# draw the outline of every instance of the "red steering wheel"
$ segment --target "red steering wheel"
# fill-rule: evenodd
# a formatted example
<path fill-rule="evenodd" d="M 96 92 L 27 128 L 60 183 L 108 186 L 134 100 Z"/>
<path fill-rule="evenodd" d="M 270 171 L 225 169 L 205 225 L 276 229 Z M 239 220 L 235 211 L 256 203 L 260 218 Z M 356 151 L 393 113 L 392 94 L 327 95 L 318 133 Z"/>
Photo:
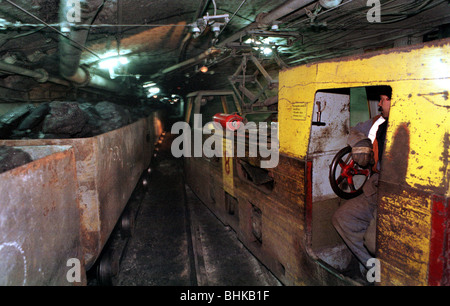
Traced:
<path fill-rule="evenodd" d="M 351 147 L 347 146 L 339 151 L 334 157 L 330 166 L 329 177 L 330 184 L 334 192 L 340 197 L 344 199 L 350 199 L 359 195 L 363 192 L 362 189 L 365 183 L 371 175 L 371 168 L 362 168 L 356 163 L 355 163 L 351 157 Z"/>

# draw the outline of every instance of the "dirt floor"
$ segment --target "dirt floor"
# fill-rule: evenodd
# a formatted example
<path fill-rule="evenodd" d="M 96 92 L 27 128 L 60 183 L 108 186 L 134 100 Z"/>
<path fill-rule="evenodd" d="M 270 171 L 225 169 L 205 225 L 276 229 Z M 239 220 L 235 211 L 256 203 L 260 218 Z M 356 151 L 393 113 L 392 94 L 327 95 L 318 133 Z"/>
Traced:
<path fill-rule="evenodd" d="M 232 229 L 220 222 L 184 183 L 182 159 L 175 159 L 170 152 L 171 135 L 167 134 L 163 142 L 159 145 L 152 163 L 148 187 L 143 197 L 135 222 L 135 227 L 120 260 L 119 272 L 114 278 L 114 285 L 123 286 L 280 286 L 281 284 L 241 243 Z"/>

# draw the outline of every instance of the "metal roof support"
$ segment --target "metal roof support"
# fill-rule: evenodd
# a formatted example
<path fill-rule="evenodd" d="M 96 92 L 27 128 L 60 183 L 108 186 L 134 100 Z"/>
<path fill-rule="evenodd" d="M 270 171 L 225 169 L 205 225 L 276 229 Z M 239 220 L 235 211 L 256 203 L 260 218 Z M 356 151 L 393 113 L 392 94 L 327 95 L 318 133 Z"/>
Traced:
<path fill-rule="evenodd" d="M 229 37 L 223 41 L 217 44 L 217 49 L 213 47 L 209 49 L 205 52 L 195 57 L 182 62 L 165 69 L 156 74 L 152 75 L 152 78 L 156 78 L 168 73 L 186 66 L 200 61 L 210 55 L 214 53 L 218 53 L 221 51 L 218 49 L 225 47 L 229 43 L 239 39 L 246 34 L 249 30 L 257 28 L 263 24 L 269 25 L 278 19 L 299 9 L 309 5 L 317 1 L 313 0 L 290 0 L 286 2 L 262 17 L 258 22 L 254 22 L 235 34 Z"/>
<path fill-rule="evenodd" d="M 240 31 L 227 38 L 221 42 L 216 46 L 221 47 L 225 47 L 229 43 L 237 40 L 246 35 L 248 31 L 259 27 L 262 25 L 269 25 L 280 18 L 293 12 L 297 10 L 307 6 L 317 1 L 313 0 L 289 0 L 265 15 L 262 16 L 259 20 L 252 23 Z"/>

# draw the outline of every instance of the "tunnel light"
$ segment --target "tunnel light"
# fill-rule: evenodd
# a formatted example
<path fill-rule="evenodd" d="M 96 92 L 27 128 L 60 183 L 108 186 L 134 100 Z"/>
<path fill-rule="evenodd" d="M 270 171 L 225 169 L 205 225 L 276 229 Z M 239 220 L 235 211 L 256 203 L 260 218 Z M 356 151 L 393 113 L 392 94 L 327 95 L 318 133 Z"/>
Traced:
<path fill-rule="evenodd" d="M 256 40 L 252 38 L 249 38 L 243 43 L 248 44 L 257 44 L 255 45 L 263 44 L 258 40 Z"/>
<path fill-rule="evenodd" d="M 148 90 L 150 94 L 151 95 L 155 95 L 159 93 L 160 91 L 161 90 L 157 87 L 150 87 Z"/>
<path fill-rule="evenodd" d="M 262 49 L 262 51 L 264 55 L 268 55 L 272 54 L 272 49 L 270 48 L 266 48 Z"/>
<path fill-rule="evenodd" d="M 203 20 L 201 19 L 199 19 L 191 25 L 193 26 L 192 29 L 193 37 L 196 38 L 200 36 L 204 30 L 205 29 L 205 25 Z"/>
<path fill-rule="evenodd" d="M 116 57 L 114 58 L 110 58 L 103 60 L 100 62 L 99 63 L 99 67 L 102 69 L 107 69 L 114 68 L 120 65 L 125 65 L 129 63 L 129 62 L 128 58 L 124 57 Z"/>
<path fill-rule="evenodd" d="M 99 65 L 98 63 L 100 69 L 107 69 L 109 70 L 110 78 L 113 79 L 117 76 L 116 71 L 115 73 L 114 69 L 120 66 L 123 66 L 129 63 L 129 62 L 128 58 L 124 57 L 116 57 L 112 58 L 108 58 L 99 62 Z"/>
<path fill-rule="evenodd" d="M 320 0 L 319 2 L 321 6 L 327 9 L 333 8 L 338 6 L 343 1 L 341 0 Z"/>
<path fill-rule="evenodd" d="M 194 25 L 196 26 L 193 26 L 192 31 L 194 34 L 195 35 L 199 35 L 201 31 L 201 30 L 198 26 Z"/>
<path fill-rule="evenodd" d="M 272 54 L 273 52 L 272 48 L 264 46 L 266 45 L 270 45 L 269 46 L 273 44 L 273 40 L 272 39 L 268 37 L 261 40 L 256 40 L 252 38 L 247 39 L 244 43 L 247 44 L 251 45 L 255 51 L 261 52 L 262 54 L 267 56 Z"/>
<path fill-rule="evenodd" d="M 157 84 L 153 82 L 146 82 L 148 83 L 144 83 L 143 86 L 144 88 L 153 87 Z"/>
<path fill-rule="evenodd" d="M 212 31 L 215 32 L 220 32 L 220 28 L 221 30 L 220 25 L 221 24 L 214 24 L 212 27 Z"/>

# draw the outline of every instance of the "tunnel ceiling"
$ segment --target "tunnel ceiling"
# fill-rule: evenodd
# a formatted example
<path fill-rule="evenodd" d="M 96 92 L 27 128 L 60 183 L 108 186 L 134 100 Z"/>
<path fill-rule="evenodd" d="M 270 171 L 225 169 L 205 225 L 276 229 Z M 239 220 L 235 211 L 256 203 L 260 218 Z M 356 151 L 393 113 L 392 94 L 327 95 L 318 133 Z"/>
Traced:
<path fill-rule="evenodd" d="M 35 71 L 42 69 L 50 76 L 62 79 L 59 62 L 67 60 L 60 56 L 59 43 L 63 34 L 89 28 L 87 39 L 80 44 L 71 43 L 81 51 L 79 65 L 94 74 L 110 79 L 109 70 L 99 66 L 102 59 L 120 54 L 128 59 L 129 63 L 113 71 L 113 80 L 118 87 L 139 88 L 146 82 L 156 82 L 166 93 L 175 92 L 185 93 L 202 89 L 230 88 L 229 78 L 238 68 L 244 55 L 254 54 L 266 67 L 277 69 L 338 57 L 385 49 L 448 37 L 450 16 L 449 0 L 424 1 L 408 0 L 381 1 L 380 11 L 370 4 L 378 1 L 357 0 L 337 1 L 331 0 L 319 1 L 205 0 L 169 0 L 159 1 L 137 0 L 109 0 L 101 1 L 90 24 L 75 21 L 68 25 L 61 23 L 60 6 L 68 3 L 80 3 L 82 15 L 86 5 L 93 1 L 23 0 L 2 0 L 0 4 L 0 60 L 10 65 Z M 0 86 L 25 91 L 37 81 L 3 69 Z M 205 64 L 209 69 L 206 74 L 198 71 Z M 266 47 L 273 51 L 266 55 L 261 51 Z M 379 15 L 382 20 L 368 20 Z M 254 68 L 248 67 L 247 73 L 251 73 Z M 12 101 L 7 97 L 3 96 L 1 100 Z M 201 30 L 194 34 L 196 26 Z M 71 13 L 77 9 L 73 5 Z"/>

